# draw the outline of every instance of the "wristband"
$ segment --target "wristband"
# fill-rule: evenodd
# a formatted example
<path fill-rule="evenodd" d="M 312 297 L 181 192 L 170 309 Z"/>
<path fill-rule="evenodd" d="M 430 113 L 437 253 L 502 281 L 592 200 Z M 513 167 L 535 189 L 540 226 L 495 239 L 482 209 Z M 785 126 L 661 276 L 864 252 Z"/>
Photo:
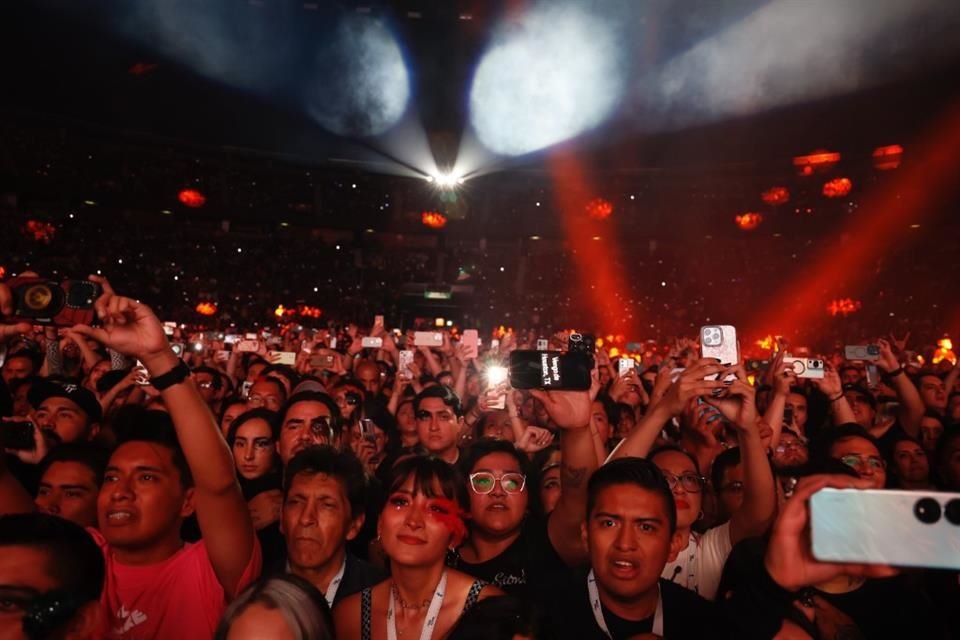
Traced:
<path fill-rule="evenodd" d="M 889 372 L 888 372 L 882 376 L 885 379 L 891 379 L 900 375 L 904 373 L 904 368 L 901 366 Z"/>
<path fill-rule="evenodd" d="M 150 378 L 150 384 L 160 392 L 174 385 L 181 383 L 189 377 L 191 372 L 188 366 L 180 359 L 177 365 L 167 372 L 161 375 Z"/>
<path fill-rule="evenodd" d="M 839 394 L 839 395 L 833 398 L 830 398 L 830 403 L 832 403 L 844 398 L 844 394 L 842 393 Z"/>

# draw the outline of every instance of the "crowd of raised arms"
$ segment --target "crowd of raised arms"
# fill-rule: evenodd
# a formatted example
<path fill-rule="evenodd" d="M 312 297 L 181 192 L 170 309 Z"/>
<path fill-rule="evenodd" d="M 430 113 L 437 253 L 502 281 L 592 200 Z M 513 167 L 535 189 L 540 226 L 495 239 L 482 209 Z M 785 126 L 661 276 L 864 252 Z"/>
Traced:
<path fill-rule="evenodd" d="M 260 331 L 256 349 L 231 349 L 220 336 L 172 335 L 150 307 L 96 275 L 89 278 L 102 287 L 93 324 L 61 328 L 0 320 L 4 351 L 0 403 L 4 452 L 0 459 L 0 638 L 454 639 L 579 638 L 960 638 L 960 573 L 947 570 L 904 570 L 884 565 L 818 562 L 811 553 L 809 498 L 823 487 L 960 491 L 960 369 L 947 358 L 925 368 L 910 353 L 909 338 L 877 338 L 876 377 L 868 376 L 864 362 L 826 353 L 823 378 L 798 378 L 780 351 L 757 369 L 703 357 L 696 340 L 681 340 L 626 371 L 598 348 L 589 391 L 491 390 L 484 372 L 516 349 L 533 349 L 537 336 L 509 333 L 475 353 L 445 329 L 436 347 L 421 346 L 386 322 L 335 333 L 287 327 L 275 351 L 294 352 L 294 364 L 272 362 Z M 11 290 L 0 284 L 0 312 L 13 317 Z M 364 348 L 364 337 L 380 338 L 379 347 Z M 562 348 L 568 336 L 557 335 L 549 346 Z"/>

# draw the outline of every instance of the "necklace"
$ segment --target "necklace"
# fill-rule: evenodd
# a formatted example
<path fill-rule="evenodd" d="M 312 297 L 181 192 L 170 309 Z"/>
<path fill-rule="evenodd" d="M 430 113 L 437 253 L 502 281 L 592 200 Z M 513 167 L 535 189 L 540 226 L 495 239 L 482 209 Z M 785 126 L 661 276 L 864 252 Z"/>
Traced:
<path fill-rule="evenodd" d="M 430 640 L 434 631 L 446 589 L 447 579 L 447 572 L 445 569 L 436 588 L 433 596 L 429 603 L 423 602 L 429 606 L 420 636 L 420 640 Z M 387 612 L 387 634 L 388 640 L 397 640 L 398 634 L 396 626 L 395 610 L 396 602 L 399 598 L 399 592 L 395 586 L 391 587 Z M 418 610 L 423 608 L 423 605 L 405 606 L 401 604 L 406 609 Z"/>

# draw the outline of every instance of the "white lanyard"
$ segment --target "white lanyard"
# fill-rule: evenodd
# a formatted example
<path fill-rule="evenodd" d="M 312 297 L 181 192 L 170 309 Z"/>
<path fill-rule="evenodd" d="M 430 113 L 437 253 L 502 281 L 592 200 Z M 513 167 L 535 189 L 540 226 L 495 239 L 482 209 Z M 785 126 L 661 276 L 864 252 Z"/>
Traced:
<path fill-rule="evenodd" d="M 326 591 L 325 596 L 328 606 L 332 609 L 337 592 L 345 572 L 346 562 L 346 556 L 344 559 L 339 570 L 330 583 Z"/>
<path fill-rule="evenodd" d="M 435 593 L 428 608 L 425 620 L 420 635 L 420 640 L 430 640 L 437 621 L 444 596 L 447 580 L 447 572 L 445 569 L 436 588 Z M 395 615 L 395 588 L 391 587 L 390 591 L 389 602 L 387 613 L 387 634 L 388 640 L 397 640 L 396 622 Z"/>
<path fill-rule="evenodd" d="M 591 569 L 587 577 L 587 581 L 588 591 L 591 602 L 591 606 L 595 620 L 598 626 L 608 638 L 612 638 L 603 616 L 599 595 L 593 570 Z M 658 599 L 652 629 L 652 633 L 657 636 L 663 637 L 663 618 L 662 599 L 658 581 Z"/>

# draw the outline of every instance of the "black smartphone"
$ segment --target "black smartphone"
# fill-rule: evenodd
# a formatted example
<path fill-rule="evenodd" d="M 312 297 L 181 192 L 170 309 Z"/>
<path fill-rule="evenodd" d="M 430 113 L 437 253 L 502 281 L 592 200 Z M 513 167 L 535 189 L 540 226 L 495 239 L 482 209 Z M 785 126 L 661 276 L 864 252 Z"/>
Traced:
<path fill-rule="evenodd" d="M 792 426 L 793 422 L 793 406 L 785 406 L 783 413 L 783 424 L 787 426 Z"/>
<path fill-rule="evenodd" d="M 4 422 L 0 427 L 0 436 L 2 434 L 3 448 L 18 450 L 26 450 L 31 451 L 36 449 L 36 443 L 34 437 L 34 424 L 31 422 Z"/>
<path fill-rule="evenodd" d="M 540 351 L 532 350 L 516 350 L 510 353 L 509 370 L 510 385 L 515 389 L 571 390 L 581 391 L 590 389 L 591 384 L 591 371 L 594 365 L 593 356 L 580 352 Z"/>

